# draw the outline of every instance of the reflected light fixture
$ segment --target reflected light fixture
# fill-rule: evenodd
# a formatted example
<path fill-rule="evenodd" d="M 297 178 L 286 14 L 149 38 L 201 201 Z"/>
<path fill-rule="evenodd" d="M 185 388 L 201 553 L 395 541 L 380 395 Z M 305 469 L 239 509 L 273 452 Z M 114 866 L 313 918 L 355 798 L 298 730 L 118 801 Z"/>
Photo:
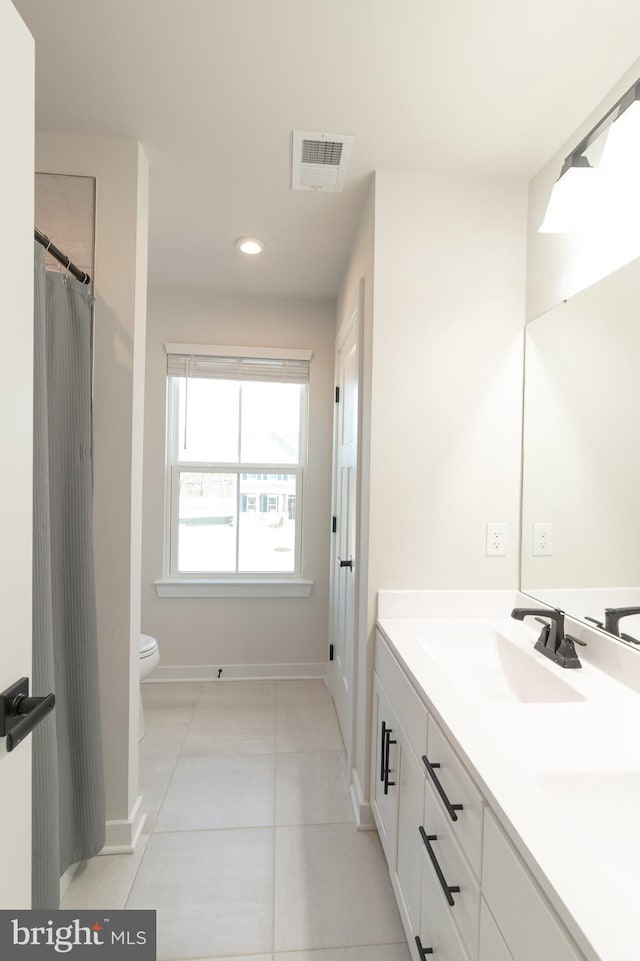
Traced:
<path fill-rule="evenodd" d="M 585 155 L 570 156 L 563 166 L 560 176 L 554 185 L 543 222 L 538 231 L 542 233 L 568 233 L 577 232 L 587 224 L 593 201 L 597 192 L 595 189 L 599 171 L 592 166 Z"/>
<path fill-rule="evenodd" d="M 616 120 L 609 128 L 600 166 L 604 174 L 614 175 L 622 170 L 626 171 L 633 167 L 637 173 L 640 154 L 640 100 L 636 99 L 630 105 Z"/>
<path fill-rule="evenodd" d="M 574 233 L 598 226 L 599 221 L 612 221 L 615 214 L 619 217 L 629 216 L 628 208 L 621 202 L 625 194 L 624 178 L 626 173 L 630 191 L 637 194 L 638 164 L 640 153 L 640 80 L 638 80 L 593 128 L 565 159 L 560 175 L 554 185 L 544 219 L 538 231 L 548 233 Z M 606 136 L 602 156 L 597 168 L 591 164 L 586 154 L 590 147 L 602 136 Z"/>
<path fill-rule="evenodd" d="M 262 252 L 265 245 L 260 239 L 253 237 L 240 237 L 235 241 L 235 245 L 239 248 L 239 250 L 245 254 L 253 256 Z"/>

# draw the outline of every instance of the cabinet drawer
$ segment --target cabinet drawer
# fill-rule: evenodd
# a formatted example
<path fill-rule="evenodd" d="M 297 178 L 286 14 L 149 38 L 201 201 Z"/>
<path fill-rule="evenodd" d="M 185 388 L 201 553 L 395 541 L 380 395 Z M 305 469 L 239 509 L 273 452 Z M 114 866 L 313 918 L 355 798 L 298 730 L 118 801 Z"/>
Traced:
<path fill-rule="evenodd" d="M 425 753 L 427 741 L 427 712 L 425 707 L 403 672 L 380 632 L 376 630 L 375 657 L 375 670 L 393 706 L 398 720 L 402 726 L 410 745 L 418 758 Z"/>
<path fill-rule="evenodd" d="M 526 867 L 500 828 L 488 808 L 485 812 L 482 880 L 483 894 L 514 961 L 539 961 L 542 957 L 557 961 L 583 961 L 583 957 L 574 945 Z"/>
<path fill-rule="evenodd" d="M 483 810 L 483 797 L 431 715 L 428 721 L 428 750 L 426 755 L 430 765 L 440 765 L 427 776 L 437 778 L 446 797 L 452 805 L 462 804 L 462 810 L 448 811 L 444 802 L 438 794 L 438 800 L 447 818 L 450 827 L 464 851 L 478 879 L 481 875 Z"/>
<path fill-rule="evenodd" d="M 481 898 L 480 916 L 479 961 L 513 961 L 512 957 L 492 916 L 483 898 Z"/>
<path fill-rule="evenodd" d="M 422 847 L 418 830 L 423 818 L 424 790 L 424 778 L 421 764 L 407 744 L 401 727 L 398 732 L 398 739 L 400 747 L 400 767 L 398 781 L 398 814 L 396 867 L 394 885 L 396 887 L 400 908 L 408 939 L 412 940 L 419 930 Z"/>
<path fill-rule="evenodd" d="M 423 949 L 432 949 L 434 961 L 468 961 L 468 956 L 448 905 L 443 896 L 437 879 L 425 850 L 422 862 L 420 938 Z"/>
<path fill-rule="evenodd" d="M 439 799 L 435 794 L 429 782 L 425 782 L 424 827 L 427 837 L 436 838 L 429 843 L 444 878 L 444 883 L 449 886 L 458 886 L 460 891 L 451 894 L 453 904 L 448 906 L 451 916 L 456 923 L 469 954 L 475 959 L 477 952 L 479 920 L 479 909 L 480 893 L 478 884 L 455 839 L 447 822 L 448 818 Z M 434 877 L 442 890 L 442 884 L 438 883 L 434 866 Z"/>

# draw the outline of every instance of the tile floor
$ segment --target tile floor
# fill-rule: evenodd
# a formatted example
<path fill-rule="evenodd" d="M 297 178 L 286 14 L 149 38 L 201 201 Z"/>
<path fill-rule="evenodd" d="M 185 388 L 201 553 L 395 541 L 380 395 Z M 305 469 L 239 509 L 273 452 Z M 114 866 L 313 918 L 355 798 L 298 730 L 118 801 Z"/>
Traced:
<path fill-rule="evenodd" d="M 332 701 L 323 680 L 146 683 L 143 687 L 147 731 L 140 753 L 140 785 L 147 817 L 145 832 L 136 854 L 98 857 L 79 868 L 61 905 L 66 908 L 156 908 L 159 961 L 203 959 L 221 961 L 409 961 L 410 957 L 376 832 L 355 831 L 343 746 Z"/>

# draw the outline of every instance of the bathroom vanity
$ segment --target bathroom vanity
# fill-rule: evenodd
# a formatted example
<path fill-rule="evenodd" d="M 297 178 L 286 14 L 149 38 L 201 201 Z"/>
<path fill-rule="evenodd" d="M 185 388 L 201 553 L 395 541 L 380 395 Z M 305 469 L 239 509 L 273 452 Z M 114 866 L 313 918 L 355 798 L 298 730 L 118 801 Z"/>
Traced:
<path fill-rule="evenodd" d="M 573 622 L 570 631 L 590 645 L 580 649 L 581 670 L 562 669 L 533 650 L 541 626 L 510 619 L 511 608 L 532 602 L 521 593 L 508 592 L 383 592 L 379 593 L 372 712 L 372 807 L 413 959 L 462 961 L 636 961 L 640 947 L 640 925 L 636 881 L 640 855 L 640 739 L 637 734 L 640 715 L 637 656 L 620 642 Z"/>

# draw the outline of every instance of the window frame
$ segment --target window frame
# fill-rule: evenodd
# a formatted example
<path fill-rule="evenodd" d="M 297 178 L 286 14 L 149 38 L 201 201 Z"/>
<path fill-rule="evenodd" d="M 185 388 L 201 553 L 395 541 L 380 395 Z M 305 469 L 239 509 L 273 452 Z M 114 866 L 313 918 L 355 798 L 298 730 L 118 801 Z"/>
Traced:
<path fill-rule="evenodd" d="M 313 582 L 303 576 L 305 513 L 306 509 L 305 480 L 308 462 L 309 408 L 309 382 L 300 385 L 299 455 L 297 463 L 185 461 L 179 460 L 179 375 L 166 372 L 166 446 L 164 549 L 163 577 L 155 581 L 158 596 L 232 596 L 237 593 L 246 596 L 309 596 Z M 296 515 L 293 571 L 269 572 L 265 571 L 189 572 L 178 571 L 179 505 L 179 491 L 180 473 L 233 473 L 237 476 L 236 497 L 236 564 L 239 559 L 239 548 L 242 495 L 241 486 L 243 474 L 273 475 L 275 481 L 280 474 L 294 475 L 296 479 Z M 249 355 L 280 359 L 296 356 L 310 361 L 311 352 L 262 348 L 253 350 Z M 193 346 L 183 352 L 197 354 L 221 354 L 225 356 L 248 356 L 248 349 Z M 166 345 L 166 353 L 173 353 L 177 346 L 184 348 L 188 345 Z M 187 590 L 179 590 L 182 584 Z M 240 424 L 238 438 L 240 443 Z"/>

